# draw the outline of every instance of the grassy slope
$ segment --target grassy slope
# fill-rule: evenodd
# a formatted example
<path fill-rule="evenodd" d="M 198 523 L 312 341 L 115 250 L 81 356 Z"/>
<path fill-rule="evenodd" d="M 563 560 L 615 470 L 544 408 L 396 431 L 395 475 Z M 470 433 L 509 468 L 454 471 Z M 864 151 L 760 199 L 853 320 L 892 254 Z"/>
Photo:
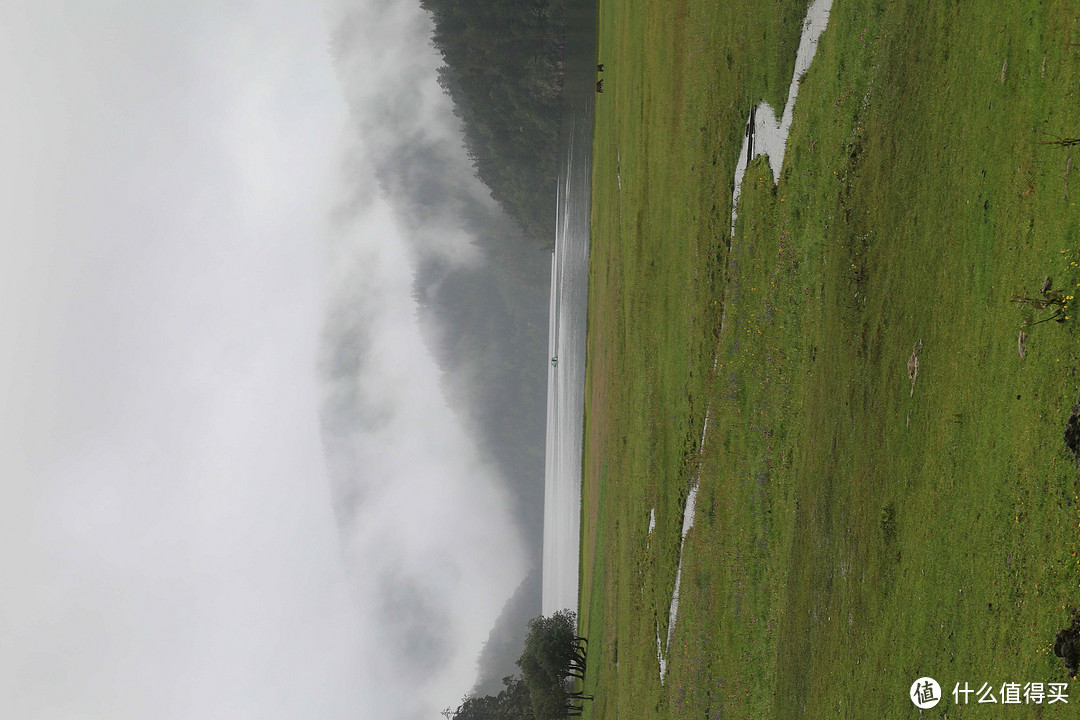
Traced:
<path fill-rule="evenodd" d="M 1080 185 L 1065 199 L 1067 150 L 1038 143 L 1053 136 L 1080 136 L 1080 33 L 1080 11 L 1070 2 L 954 5 L 909 10 L 890 3 L 836 1 L 828 30 L 802 87 L 782 178 L 775 188 L 761 159 L 747 171 L 736 236 L 727 249 L 731 180 L 747 108 L 762 96 L 779 105 L 788 81 L 804 4 L 613 2 L 600 3 L 600 58 L 607 66 L 597 109 L 586 410 L 581 622 L 589 637 L 592 716 L 822 716 L 827 713 L 872 717 L 913 710 L 905 694 L 913 679 L 928 673 L 945 685 L 1064 680 L 1048 645 L 1079 597 L 1077 471 L 1061 445 L 1062 426 L 1080 386 L 1075 322 L 1032 327 L 1025 361 L 1016 352 L 1021 320 L 1042 314 L 1008 301 L 1014 293 L 1036 294 L 1046 273 L 1060 286 L 1076 288 Z M 656 630 L 665 635 L 685 495 L 700 468 L 701 484 L 695 528 L 687 538 L 680 609 L 666 685 L 657 678 Z M 913 395 L 907 375 L 907 359 L 917 339 L 924 343 Z M 698 444 L 707 407 L 712 414 L 703 455 Z M 647 534 L 650 507 L 656 507 L 657 528 Z"/>

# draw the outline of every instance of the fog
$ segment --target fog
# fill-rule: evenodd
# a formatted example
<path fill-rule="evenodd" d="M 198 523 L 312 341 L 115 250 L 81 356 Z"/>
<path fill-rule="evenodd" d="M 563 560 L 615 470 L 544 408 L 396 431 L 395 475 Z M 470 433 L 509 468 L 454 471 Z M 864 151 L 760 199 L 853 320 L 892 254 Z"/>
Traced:
<path fill-rule="evenodd" d="M 464 267 L 484 262 L 459 216 L 465 203 L 490 208 L 485 191 L 472 182 L 446 99 L 437 89 L 424 15 L 408 4 L 156 3 L 7 3 L 0 7 L 4 216 L 8 226 L 0 287 L 4 421 L 0 515 L 8 590 L 0 604 L 0 700 L 11 717 L 158 718 L 425 717 L 459 700 L 475 678 L 475 658 L 503 603 L 526 573 L 524 554 L 502 479 L 446 399 L 446 385 L 425 341 L 411 279 L 422 262 Z M 439 183 L 448 183 L 458 194 L 437 203 Z"/>

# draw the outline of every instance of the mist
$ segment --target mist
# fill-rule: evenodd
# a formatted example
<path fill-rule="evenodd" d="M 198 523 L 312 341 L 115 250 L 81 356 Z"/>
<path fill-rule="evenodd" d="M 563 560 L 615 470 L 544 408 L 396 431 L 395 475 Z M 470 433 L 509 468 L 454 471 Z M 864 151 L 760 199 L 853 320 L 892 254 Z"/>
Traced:
<path fill-rule="evenodd" d="M 318 373 L 324 385 L 321 420 L 334 504 L 349 567 L 365 606 L 375 607 L 377 646 L 390 649 L 380 667 L 384 684 L 400 686 L 402 699 L 420 692 L 416 710 L 454 706 L 476 680 L 479 652 L 505 603 L 538 558 L 543 466 L 534 470 L 533 502 L 523 502 L 505 476 L 514 459 L 500 465 L 497 450 L 485 441 L 475 406 L 483 401 L 484 363 L 503 360 L 480 351 L 466 360 L 444 351 L 449 327 L 439 316 L 465 306 L 452 293 L 462 284 L 489 300 L 472 303 L 498 317 L 500 305 L 483 245 L 493 237 L 520 239 L 520 232 L 506 219 L 473 173 L 449 99 L 436 82 L 441 57 L 430 47 L 431 21 L 417 6 L 407 3 L 337 2 L 330 11 L 333 63 L 351 116 L 330 253 L 332 277 Z M 539 329 L 545 304 L 536 302 Z M 543 417 L 537 404 L 537 432 Z"/>
<path fill-rule="evenodd" d="M 11 2 L 0 8 L 4 208 L 10 226 L 0 296 L 4 411 L 2 521 L 9 591 L 0 605 L 4 708 L 15 717 L 119 717 L 427 717 L 458 700 L 475 682 L 477 656 L 504 603 L 528 572 L 528 552 L 504 475 L 456 402 L 470 396 L 477 373 L 464 366 L 442 370 L 433 349 L 442 330 L 420 301 L 453 272 L 480 270 L 487 261 L 475 242 L 477 223 L 500 215 L 468 166 L 447 100 L 437 85 L 424 14 L 408 3 L 376 3 L 315 9 L 301 3 L 31 3 Z"/>

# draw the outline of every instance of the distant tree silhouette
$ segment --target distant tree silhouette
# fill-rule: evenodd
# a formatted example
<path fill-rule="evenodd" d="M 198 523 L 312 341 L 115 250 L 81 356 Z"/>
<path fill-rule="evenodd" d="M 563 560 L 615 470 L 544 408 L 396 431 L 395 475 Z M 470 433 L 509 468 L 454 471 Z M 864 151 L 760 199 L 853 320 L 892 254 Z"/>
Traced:
<path fill-rule="evenodd" d="M 442 54 L 446 64 L 439 71 L 439 83 L 454 101 L 455 113 L 462 121 L 466 148 L 480 179 L 489 187 L 492 196 L 529 236 L 546 245 L 553 244 L 558 166 L 557 139 L 560 121 L 565 25 L 565 0 L 537 0 L 526 4 L 511 0 L 421 0 L 421 6 L 431 14 L 435 25 L 433 44 Z"/>

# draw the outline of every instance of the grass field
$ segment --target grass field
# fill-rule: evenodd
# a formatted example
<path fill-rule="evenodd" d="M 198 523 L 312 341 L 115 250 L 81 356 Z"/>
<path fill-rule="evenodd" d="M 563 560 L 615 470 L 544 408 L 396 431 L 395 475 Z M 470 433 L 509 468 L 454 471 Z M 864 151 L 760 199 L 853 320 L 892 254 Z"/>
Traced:
<path fill-rule="evenodd" d="M 1023 324 L 1049 317 L 1052 310 L 1010 301 L 1017 295 L 1036 298 L 1047 274 L 1068 304 L 1080 285 L 1080 177 L 1069 177 L 1080 150 L 1045 143 L 1080 136 L 1080 7 L 1074 2 L 931 2 L 917 9 L 894 3 L 837 0 L 813 64 L 802 80 L 782 175 L 777 186 L 761 157 L 746 172 L 735 236 L 728 241 L 733 174 L 748 108 L 761 99 L 783 106 L 806 2 L 600 0 L 599 54 L 606 81 L 596 109 L 582 525 L 581 629 L 589 638 L 588 717 L 896 717 L 916 714 L 907 689 L 921 675 L 937 678 L 946 696 L 931 716 L 994 715 L 973 693 L 966 707 L 952 698 L 954 684 L 1001 689 L 1002 683 L 1065 682 L 1068 675 L 1049 648 L 1080 598 L 1080 481 L 1061 436 L 1080 389 L 1080 317 L 1028 326 L 1023 360 L 1017 342 Z M 666 637 L 685 498 L 699 476 L 697 512 L 683 551 L 680 603 L 664 684 L 658 675 L 657 636 Z M 1012 717 L 1074 715 L 1080 692 L 1072 683 L 1068 706 L 1026 704 L 1000 710 Z M 917 379 L 909 380 L 909 357 L 921 340 Z"/>

